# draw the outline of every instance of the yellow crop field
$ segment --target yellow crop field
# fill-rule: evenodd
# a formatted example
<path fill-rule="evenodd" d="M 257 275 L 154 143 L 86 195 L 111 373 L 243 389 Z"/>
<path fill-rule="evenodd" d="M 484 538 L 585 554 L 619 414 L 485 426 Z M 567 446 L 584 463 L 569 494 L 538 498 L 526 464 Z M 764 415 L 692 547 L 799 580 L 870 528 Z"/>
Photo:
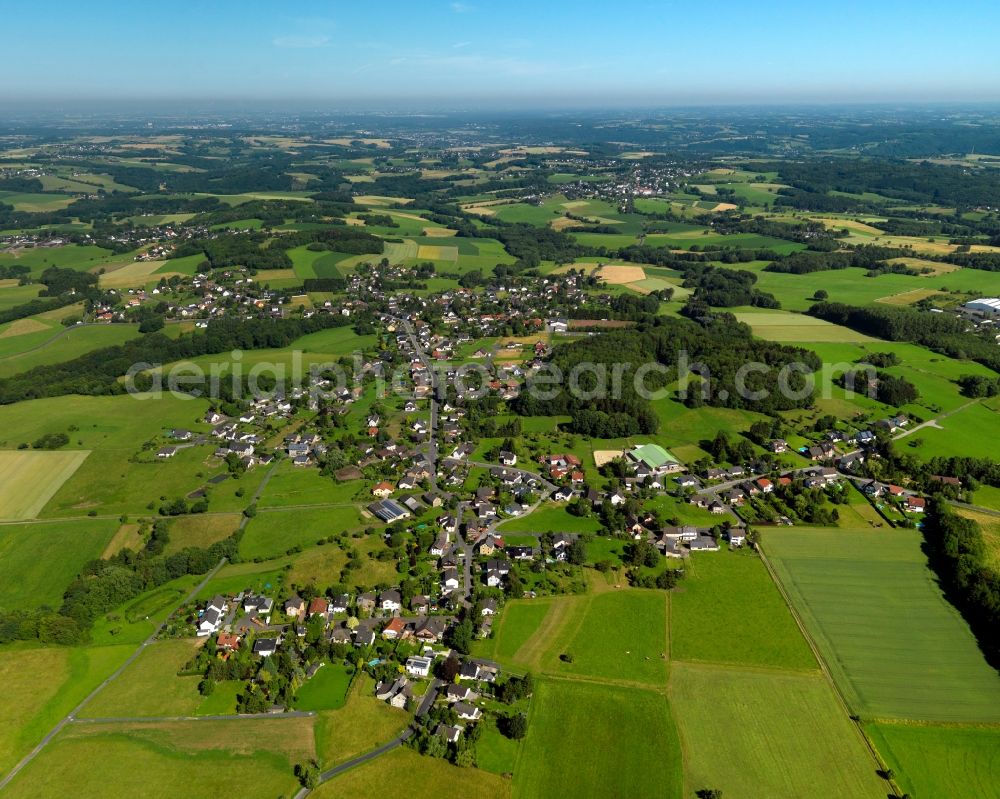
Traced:
<path fill-rule="evenodd" d="M 642 266 L 615 265 L 603 266 L 598 273 L 599 277 L 609 284 L 615 285 L 635 283 L 643 280 L 647 277 Z"/>
<path fill-rule="evenodd" d="M 106 272 L 99 277 L 99 287 L 104 288 L 133 288 L 140 287 L 153 280 L 154 273 L 164 265 L 165 261 L 135 261 L 115 270 Z M 157 278 L 181 274 L 177 272 L 158 273 Z"/>
<path fill-rule="evenodd" d="M 89 451 L 0 451 L 0 519 L 34 519 L 65 481 L 70 478 L 89 455 Z"/>
<path fill-rule="evenodd" d="M 49 329 L 48 326 L 34 319 L 29 318 L 19 319 L 14 321 L 0 332 L 0 338 L 8 338 L 43 331 Z"/>
<path fill-rule="evenodd" d="M 420 245 L 418 249 L 418 253 L 417 257 L 421 259 L 435 260 L 458 261 L 458 248 L 454 246 Z"/>

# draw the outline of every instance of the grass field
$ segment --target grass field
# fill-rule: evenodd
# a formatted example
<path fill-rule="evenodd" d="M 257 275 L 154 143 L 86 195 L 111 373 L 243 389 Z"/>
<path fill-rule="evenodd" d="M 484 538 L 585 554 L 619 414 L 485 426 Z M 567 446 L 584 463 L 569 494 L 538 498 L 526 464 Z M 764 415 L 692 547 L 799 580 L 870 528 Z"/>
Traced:
<path fill-rule="evenodd" d="M 324 784 L 310 795 L 320 799 L 331 799 L 343 797 L 378 797 L 382 799 L 439 799 L 443 795 L 453 795 L 468 799 L 505 799 L 511 795 L 510 782 L 485 770 L 473 768 L 459 768 L 441 759 L 423 757 L 411 749 L 402 747 L 370 763 L 349 771 Z M 386 778 L 391 773 L 399 778 Z"/>
<path fill-rule="evenodd" d="M 833 676 L 854 711 L 868 719 L 902 719 L 956 722 L 1000 722 L 1000 677 L 985 662 L 966 623 L 940 593 L 921 550 L 919 533 L 908 531 L 862 531 L 794 528 L 768 531 L 763 544 L 780 579 L 819 648 Z"/>
<path fill-rule="evenodd" d="M 99 287 L 110 289 L 122 289 L 142 287 L 151 282 L 155 283 L 162 277 L 182 274 L 183 273 L 168 271 L 171 261 L 135 261 L 116 269 L 107 271 L 99 277 Z"/>
<path fill-rule="evenodd" d="M 743 312 L 736 314 L 738 320 L 751 326 L 754 335 L 764 339 L 780 342 L 868 342 L 874 339 L 844 327 L 811 317 L 779 311 Z"/>
<path fill-rule="evenodd" d="M 337 710 L 345 705 L 353 674 L 344 666 L 340 664 L 326 664 L 299 689 L 296 699 L 295 708 L 299 710 L 313 711 L 328 710 Z"/>
<path fill-rule="evenodd" d="M 383 744 L 397 735 L 410 722 L 410 715 L 402 710 L 394 708 L 374 698 L 374 681 L 365 674 L 360 674 L 350 687 L 343 707 L 330 711 L 321 711 L 316 715 L 315 734 L 317 754 L 323 767 L 330 767 Z"/>
<path fill-rule="evenodd" d="M 0 659 L 0 680 L 9 694 L 5 705 L 4 724 L 0 726 L 0 772 L 5 773 L 40 740 L 63 716 L 69 712 L 91 691 L 126 660 L 135 647 L 129 645 L 76 648 L 52 647 L 37 648 L 15 645 L 4 647 Z"/>
<path fill-rule="evenodd" d="M 759 797 L 823 797 L 827 799 L 885 799 L 886 785 L 876 774 L 876 765 L 857 730 L 839 706 L 828 683 L 822 676 L 739 670 L 701 665 L 677 664 L 672 667 L 669 698 L 677 721 L 685 762 L 685 797 L 704 787 L 719 788 L 727 799 L 755 799 Z"/>
<path fill-rule="evenodd" d="M 531 515 L 516 517 L 503 523 L 501 531 L 505 533 L 532 532 L 596 532 L 601 528 L 597 517 L 577 517 L 567 512 L 565 504 L 555 503 L 546 503 Z"/>
<path fill-rule="evenodd" d="M 866 731 L 885 761 L 897 774 L 897 783 L 916 799 L 961 799 L 996 796 L 1000 782 L 1000 728 L 890 724 L 866 725 Z"/>
<path fill-rule="evenodd" d="M 534 600 L 517 605 L 509 620 L 501 619 L 497 637 L 496 654 L 516 666 L 547 674 L 588 678 L 633 685 L 664 686 L 667 676 L 666 651 L 667 623 L 665 594 L 658 591 L 626 590 L 622 591 Z M 559 657 L 564 653 L 572 656 L 572 662 L 564 662 Z M 537 607 L 547 608 L 543 616 Z"/>
<path fill-rule="evenodd" d="M 178 552 L 188 547 L 207 547 L 232 535 L 238 529 L 241 519 L 241 515 L 224 513 L 208 515 L 198 514 L 179 517 L 171 521 L 169 529 L 169 540 L 165 549 L 166 554 Z"/>
<path fill-rule="evenodd" d="M 35 518 L 59 489 L 77 470 L 90 454 L 85 451 L 25 451 L 0 451 L 0 519 L 28 519 Z"/>
<path fill-rule="evenodd" d="M 550 597 L 532 600 L 514 600 L 507 603 L 495 628 L 494 636 L 476 643 L 476 653 L 480 656 L 503 662 L 510 662 L 519 650 L 537 630 L 551 609 L 553 601 Z"/>
<path fill-rule="evenodd" d="M 87 519 L 78 521 L 13 524 L 0 525 L 0 608 L 9 610 L 38 607 L 44 605 L 58 606 L 65 590 L 87 562 L 102 554 L 119 526 L 117 520 L 96 520 Z"/>
<path fill-rule="evenodd" d="M 747 550 L 724 551 L 693 556 L 686 565 L 687 573 L 677 589 L 671 594 L 671 657 L 676 660 L 809 670 L 818 668 L 813 656 L 761 560 Z"/>
<path fill-rule="evenodd" d="M 8 339 L 2 343 L 8 346 L 0 346 L 0 378 L 18 374 L 39 366 L 65 362 L 98 349 L 117 345 L 139 336 L 138 326 L 131 324 L 115 324 L 111 325 L 81 325 L 68 328 L 63 328 L 53 325 L 46 330 Z"/>
<path fill-rule="evenodd" d="M 361 529 L 366 526 L 356 508 L 349 506 L 324 509 L 287 512 L 280 511 L 261 513 L 249 523 L 240 545 L 240 555 L 247 559 L 278 556 L 297 546 L 307 547 L 314 544 L 320 539 L 348 530 Z"/>
<path fill-rule="evenodd" d="M 66 796 L 109 799 L 140 796 L 165 799 L 178 796 L 209 799 L 218 796 L 217 776 L 225 775 L 226 787 L 236 795 L 270 797 L 293 794 L 297 787 L 292 765 L 308 760 L 313 754 L 310 719 L 280 717 L 229 721 L 215 720 L 112 725 L 96 724 L 76 724 L 63 731 L 9 786 L 6 794 L 13 797 Z"/>
<path fill-rule="evenodd" d="M 548 799 L 559 796 L 606 798 L 652 796 L 674 799 L 682 796 L 682 766 L 679 743 L 668 703 L 664 694 L 598 684 L 547 679 L 538 681 L 532 702 L 531 721 L 514 777 L 515 795 L 520 799 Z"/>
<path fill-rule="evenodd" d="M 135 717 L 176 716 L 194 714 L 202 700 L 197 688 L 200 677 L 194 676 L 179 677 L 178 672 L 194 655 L 204 640 L 161 640 L 146 648 L 132 664 L 89 703 L 80 715 L 87 718 L 131 716 Z"/>

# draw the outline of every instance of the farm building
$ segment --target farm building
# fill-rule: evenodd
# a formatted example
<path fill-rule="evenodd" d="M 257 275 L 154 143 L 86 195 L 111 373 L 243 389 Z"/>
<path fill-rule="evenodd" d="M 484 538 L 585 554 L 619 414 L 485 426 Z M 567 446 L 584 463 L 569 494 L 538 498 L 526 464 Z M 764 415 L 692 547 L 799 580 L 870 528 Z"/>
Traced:
<path fill-rule="evenodd" d="M 1000 298 L 981 298 L 964 304 L 963 309 L 970 312 L 991 316 L 995 316 L 1000 315 Z"/>
<path fill-rule="evenodd" d="M 627 452 L 627 456 L 634 464 L 643 465 L 657 474 L 665 474 L 682 470 L 683 466 L 674 456 L 665 449 L 655 444 L 643 444 L 635 447 Z"/>

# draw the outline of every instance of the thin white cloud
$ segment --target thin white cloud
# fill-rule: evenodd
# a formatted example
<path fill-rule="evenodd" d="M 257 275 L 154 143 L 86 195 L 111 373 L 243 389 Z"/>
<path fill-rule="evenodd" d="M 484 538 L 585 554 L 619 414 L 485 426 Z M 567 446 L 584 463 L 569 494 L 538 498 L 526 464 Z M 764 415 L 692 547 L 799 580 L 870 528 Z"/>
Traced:
<path fill-rule="evenodd" d="M 328 45 L 330 41 L 330 36 L 319 34 L 321 35 L 286 35 L 277 37 L 273 41 L 274 46 L 281 48 L 300 49 L 307 49 L 323 47 Z"/>
<path fill-rule="evenodd" d="M 463 49 L 468 47 L 472 45 L 472 42 L 466 41 L 463 42 L 459 42 L 452 45 L 452 49 Z"/>
<path fill-rule="evenodd" d="M 474 6 L 464 2 L 457 1 L 451 3 L 450 7 L 453 12 L 458 14 L 470 12 L 474 10 Z"/>

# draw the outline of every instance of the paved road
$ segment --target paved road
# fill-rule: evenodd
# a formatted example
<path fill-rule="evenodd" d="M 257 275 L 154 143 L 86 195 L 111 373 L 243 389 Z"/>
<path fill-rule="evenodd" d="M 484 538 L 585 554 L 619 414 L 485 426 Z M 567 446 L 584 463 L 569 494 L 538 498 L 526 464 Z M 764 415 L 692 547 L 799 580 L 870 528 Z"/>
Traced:
<path fill-rule="evenodd" d="M 363 754 L 321 773 L 319 779 L 319 785 L 324 783 L 344 772 L 377 758 L 399 747 L 414 734 L 412 728 L 407 728 L 398 736 L 382 746 Z M 309 789 L 303 787 L 294 795 L 294 799 L 302 799 L 310 793 Z"/>
<path fill-rule="evenodd" d="M 416 356 L 428 370 L 431 382 L 430 409 L 430 417 L 428 433 L 428 442 L 423 447 L 426 462 L 431 475 L 428 481 L 432 490 L 437 490 L 437 471 L 438 449 L 437 436 L 439 412 L 438 401 L 438 395 L 440 384 L 440 377 L 432 361 L 428 356 L 415 332 L 411 323 L 407 320 L 394 317 L 394 321 L 404 329 Z"/>
<path fill-rule="evenodd" d="M 169 615 L 157 627 L 153 632 L 120 667 L 95 688 L 71 711 L 52 728 L 32 751 L 21 760 L 0 782 L 0 790 L 6 787 L 16 775 L 32 762 L 57 734 L 68 724 L 75 721 L 77 716 L 93 698 L 124 672 L 156 638 L 165 626 Z M 183 600 L 178 607 L 193 601 L 226 562 L 224 557 Z"/>
<path fill-rule="evenodd" d="M 396 737 L 379 747 L 336 766 L 320 774 L 319 785 L 351 769 L 375 759 L 399 747 L 414 734 L 416 725 L 412 725 L 404 730 Z M 416 712 L 415 716 L 418 720 L 427 714 L 437 697 L 438 692 L 444 683 L 440 680 L 434 679 L 430 684 L 427 691 Z M 303 788 L 295 795 L 295 799 L 302 799 L 310 793 L 309 789 Z"/>

